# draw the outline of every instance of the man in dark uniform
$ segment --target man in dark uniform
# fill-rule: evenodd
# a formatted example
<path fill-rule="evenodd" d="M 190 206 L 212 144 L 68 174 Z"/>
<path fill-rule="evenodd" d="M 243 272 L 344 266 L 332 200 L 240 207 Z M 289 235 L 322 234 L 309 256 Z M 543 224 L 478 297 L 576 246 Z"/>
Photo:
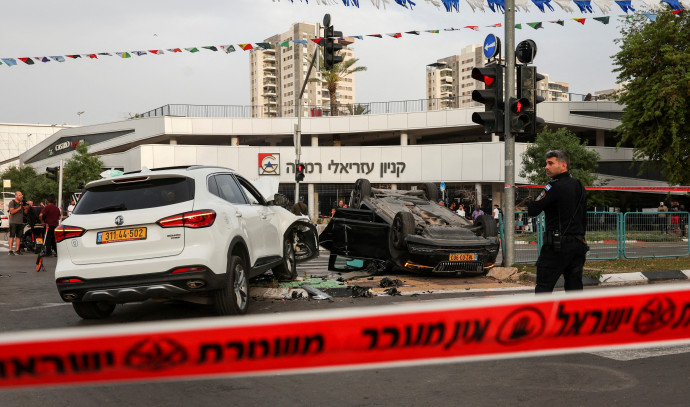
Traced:
<path fill-rule="evenodd" d="M 308 210 L 307 206 L 304 202 L 304 198 L 305 197 L 301 196 L 299 198 L 299 202 L 298 202 L 294 204 L 292 209 L 292 213 L 298 216 L 303 215 L 308 215 Z"/>
<path fill-rule="evenodd" d="M 568 171 L 569 157 L 565 151 L 556 150 L 546 153 L 546 173 L 552 179 L 536 199 L 528 204 L 528 216 L 538 216 L 543 210 L 546 224 L 542 248 L 537 263 L 537 276 L 536 293 L 551 293 L 561 273 L 564 277 L 565 290 L 583 290 L 582 276 L 586 253 L 589 249 L 584 239 L 587 224 L 586 201 L 585 189 L 579 180 L 571 177 Z"/>

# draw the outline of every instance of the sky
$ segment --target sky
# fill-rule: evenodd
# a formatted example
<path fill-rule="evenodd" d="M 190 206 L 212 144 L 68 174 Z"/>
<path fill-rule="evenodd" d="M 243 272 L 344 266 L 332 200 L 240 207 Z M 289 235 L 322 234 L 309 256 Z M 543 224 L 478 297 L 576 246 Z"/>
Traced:
<path fill-rule="evenodd" d="M 12 58 L 176 48 L 234 44 L 238 51 L 228 54 L 203 50 L 197 53 L 133 56 L 129 59 L 101 56 L 98 60 L 82 59 L 27 65 L 20 61 L 14 66 L 0 65 L 0 123 L 56 124 L 79 125 L 97 124 L 125 120 L 132 115 L 170 104 L 229 105 L 249 105 L 249 52 L 242 51 L 236 44 L 261 42 L 272 35 L 287 31 L 293 22 L 321 22 L 325 13 L 330 13 L 333 26 L 346 35 L 383 34 L 384 38 L 367 38 L 352 45 L 360 64 L 369 69 L 356 75 L 356 99 L 357 103 L 425 99 L 425 65 L 458 53 L 467 45 L 483 43 L 486 34 L 493 33 L 505 41 L 504 28 L 489 28 L 485 26 L 504 22 L 504 14 L 472 9 L 464 0 L 460 1 L 460 12 L 447 12 L 421 0 L 412 11 L 390 2 L 385 10 L 375 8 L 370 0 L 360 0 L 360 8 L 337 5 L 323 6 L 312 2 L 259 0 L 120 0 L 116 2 L 85 0 L 35 0 L 4 2 L 0 14 L 0 58 Z M 534 64 L 554 81 L 570 83 L 570 92 L 581 94 L 612 88 L 617 80 L 611 57 L 619 50 L 614 40 L 620 37 L 621 8 L 614 6 L 609 14 L 602 14 L 595 5 L 593 14 L 566 13 L 552 2 L 556 11 L 543 13 L 533 6 L 529 12 L 517 12 L 515 21 L 523 24 L 522 30 L 516 30 L 516 44 L 523 39 L 534 39 L 538 48 Z M 422 33 L 418 36 L 403 34 L 402 38 L 390 38 L 385 33 L 441 29 L 439 34 Z M 443 31 L 444 28 L 461 28 L 468 25 L 481 26 L 480 31 L 469 30 Z M 605 25 L 590 18 L 611 15 L 611 24 Z M 545 29 L 535 30 L 523 23 L 542 21 Z M 547 22 L 558 19 L 566 20 L 564 26 Z M 587 18 L 584 26 L 571 18 Z"/>

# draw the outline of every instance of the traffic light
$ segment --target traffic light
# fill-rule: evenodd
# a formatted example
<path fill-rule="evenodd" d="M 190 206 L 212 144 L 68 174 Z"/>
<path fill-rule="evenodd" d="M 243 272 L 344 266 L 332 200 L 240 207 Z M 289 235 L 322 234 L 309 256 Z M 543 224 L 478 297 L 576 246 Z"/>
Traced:
<path fill-rule="evenodd" d="M 297 163 L 295 177 L 296 182 L 301 182 L 305 177 L 305 173 L 304 175 L 305 169 L 305 164 L 301 163 Z"/>
<path fill-rule="evenodd" d="M 335 64 L 343 61 L 343 57 L 336 54 L 344 47 L 340 44 L 334 38 L 340 38 L 343 34 L 339 31 L 335 31 L 333 25 L 327 25 L 324 30 L 324 39 L 323 43 L 324 47 L 324 69 L 331 70 Z"/>
<path fill-rule="evenodd" d="M 49 179 L 57 181 L 58 180 L 59 168 L 60 167 L 46 167 L 46 172 L 47 170 L 46 177 Z"/>
<path fill-rule="evenodd" d="M 542 103 L 545 99 L 537 94 L 537 82 L 546 78 L 537 72 L 535 66 L 518 65 L 517 69 L 518 79 L 518 84 L 517 95 L 518 99 L 526 99 L 528 103 L 524 110 L 529 119 L 524 128 L 524 133 L 528 135 L 536 135 L 538 127 L 545 123 L 543 119 L 537 116 L 537 104 Z"/>
<path fill-rule="evenodd" d="M 530 101 L 526 98 L 512 98 L 511 96 L 509 105 L 511 133 L 524 133 L 526 127 L 528 127 L 532 119 L 531 118 L 527 111 L 530 106 Z"/>
<path fill-rule="evenodd" d="M 504 127 L 503 75 L 505 69 L 502 65 L 496 63 L 483 67 L 477 67 L 472 70 L 472 78 L 484 83 L 484 90 L 473 90 L 471 99 L 485 105 L 485 112 L 473 112 L 472 119 L 473 122 L 484 126 L 485 133 L 504 133 Z"/>

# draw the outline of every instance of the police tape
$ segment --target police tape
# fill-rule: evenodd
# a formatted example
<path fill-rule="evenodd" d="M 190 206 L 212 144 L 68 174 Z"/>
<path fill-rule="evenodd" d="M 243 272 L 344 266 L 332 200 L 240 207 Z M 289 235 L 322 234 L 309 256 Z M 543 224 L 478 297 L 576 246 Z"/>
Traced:
<path fill-rule="evenodd" d="M 240 317 L 212 318 L 108 327 L 77 328 L 0 334 L 0 388 L 193 378 L 339 370 L 370 367 L 408 365 L 566 353 L 652 343 L 686 343 L 690 338 L 690 288 L 647 286 L 643 287 L 592 290 L 576 294 L 532 295 L 490 299 L 428 302 L 390 306 Z"/>
<path fill-rule="evenodd" d="M 665 186 L 661 187 L 649 186 L 585 186 L 586 190 L 618 191 L 639 191 L 648 192 L 652 191 L 665 192 L 690 192 L 690 186 Z M 522 184 L 517 187 L 530 188 L 544 188 L 544 185 L 532 185 Z"/>

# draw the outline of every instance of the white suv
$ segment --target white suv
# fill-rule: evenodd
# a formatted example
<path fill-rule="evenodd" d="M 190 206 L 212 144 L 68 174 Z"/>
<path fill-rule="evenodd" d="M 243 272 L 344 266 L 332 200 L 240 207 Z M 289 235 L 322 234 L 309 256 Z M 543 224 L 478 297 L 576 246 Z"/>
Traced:
<path fill-rule="evenodd" d="M 105 318 L 113 312 L 116 304 L 154 299 L 178 299 L 200 303 L 215 303 L 218 314 L 246 314 L 249 296 L 248 280 L 269 270 L 279 279 L 290 280 L 296 278 L 296 263 L 319 255 L 316 229 L 305 216 L 298 217 L 281 207 L 288 200 L 278 193 L 268 203 L 254 185 L 231 169 L 205 166 L 191 166 L 143 170 L 89 183 L 70 217 L 54 231 L 59 252 L 55 275 L 57 287 L 62 300 L 72 303 L 77 314 L 84 319 Z"/>

